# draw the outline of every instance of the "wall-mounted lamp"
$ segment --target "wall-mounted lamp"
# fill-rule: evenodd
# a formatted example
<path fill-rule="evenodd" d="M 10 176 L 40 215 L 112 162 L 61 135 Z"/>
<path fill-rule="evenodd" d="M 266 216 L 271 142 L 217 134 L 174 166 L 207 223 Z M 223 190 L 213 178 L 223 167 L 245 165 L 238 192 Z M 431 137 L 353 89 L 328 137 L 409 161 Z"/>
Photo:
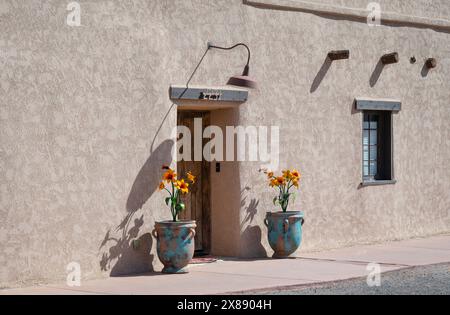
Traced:
<path fill-rule="evenodd" d="M 227 84 L 237 86 L 251 88 L 257 88 L 257 82 L 249 76 L 249 69 L 251 54 L 249 47 L 246 44 L 240 43 L 230 47 L 222 47 L 213 45 L 210 43 L 208 43 L 208 50 L 213 49 L 227 50 L 231 50 L 239 46 L 242 46 L 246 48 L 248 52 L 248 56 L 247 63 L 242 74 L 243 75 L 238 75 L 234 76 L 229 79 Z"/>
<path fill-rule="evenodd" d="M 434 58 L 431 58 L 427 59 L 425 64 L 428 69 L 432 69 L 437 67 L 437 60 Z"/>
<path fill-rule="evenodd" d="M 398 63 L 399 61 L 399 56 L 397 52 L 395 52 L 393 53 L 387 54 L 381 57 L 381 61 L 383 65 Z"/>
<path fill-rule="evenodd" d="M 328 54 L 328 58 L 333 61 L 338 60 L 349 59 L 350 55 L 350 54 L 349 50 L 339 50 L 335 51 L 330 51 Z"/>

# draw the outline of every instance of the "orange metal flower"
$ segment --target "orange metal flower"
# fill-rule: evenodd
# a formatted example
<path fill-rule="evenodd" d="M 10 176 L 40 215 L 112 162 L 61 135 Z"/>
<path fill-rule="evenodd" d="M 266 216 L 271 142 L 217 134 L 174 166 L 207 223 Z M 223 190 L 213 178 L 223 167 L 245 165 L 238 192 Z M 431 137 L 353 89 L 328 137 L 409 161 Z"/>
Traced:
<path fill-rule="evenodd" d="M 189 181 L 193 184 L 195 183 L 196 178 L 190 171 L 187 173 L 187 177 Z"/>
<path fill-rule="evenodd" d="M 284 179 L 286 178 L 279 176 L 281 177 L 278 177 L 276 178 L 277 186 L 282 185 L 284 185 L 286 180 Z"/>
<path fill-rule="evenodd" d="M 163 180 L 164 180 L 169 183 L 172 182 L 174 182 L 176 179 L 176 175 L 177 175 L 173 170 L 169 168 L 165 174 L 163 176 Z"/>
<path fill-rule="evenodd" d="M 294 169 L 291 173 L 291 175 L 292 175 L 294 179 L 300 179 L 301 175 L 300 174 L 297 170 Z"/>

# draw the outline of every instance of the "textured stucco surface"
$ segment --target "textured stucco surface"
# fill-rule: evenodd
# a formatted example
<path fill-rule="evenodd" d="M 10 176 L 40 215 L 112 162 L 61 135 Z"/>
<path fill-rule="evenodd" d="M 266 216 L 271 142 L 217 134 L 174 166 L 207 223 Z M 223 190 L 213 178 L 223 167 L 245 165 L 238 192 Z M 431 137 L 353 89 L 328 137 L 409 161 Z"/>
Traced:
<path fill-rule="evenodd" d="M 66 26 L 66 1 L 22 1 L 0 0 L 0 7 L 0 201 L 0 287 L 65 279 L 68 262 L 80 262 L 84 279 L 161 268 L 155 255 L 155 243 L 149 235 L 155 220 L 168 219 L 169 213 L 157 188 L 161 164 L 169 162 L 172 145 L 170 134 L 176 123 L 176 111 L 168 97 L 169 84 L 184 84 L 202 55 L 208 40 L 219 44 L 248 43 L 252 51 L 251 74 L 259 81 L 259 90 L 250 92 L 250 99 L 235 112 L 214 113 L 212 117 L 220 124 L 261 125 L 280 125 L 281 167 L 299 167 L 303 174 L 302 186 L 295 206 L 306 213 L 302 250 L 306 251 L 450 232 L 450 169 L 446 166 L 450 155 L 450 33 L 410 27 L 369 27 L 363 23 L 325 18 L 306 13 L 260 9 L 242 5 L 242 1 L 175 0 L 169 1 L 81 1 L 81 27 Z M 214 254 L 253 256 L 271 253 L 266 240 L 263 219 L 266 211 L 273 211 L 272 196 L 258 170 L 259 163 L 242 163 L 224 165 L 220 174 L 212 174 L 212 245 Z M 395 185 L 361 188 L 361 113 L 352 111 L 352 100 L 358 96 L 401 99 L 403 110 L 393 117 Z M 230 75 L 241 71 L 246 56 L 244 49 L 230 52 L 209 52 L 191 84 L 218 86 L 224 83 Z M 449 1 L 381 1 L 390 11 L 448 19 L 450 7 Z M 401 63 L 385 67 L 376 81 L 371 77 L 380 55 L 398 50 Z M 323 66 L 327 51 L 336 49 L 351 49 L 351 59 Z M 424 58 L 435 57 L 439 66 L 425 76 L 421 74 Z M 360 1 L 327 1 L 322 2 L 361 7 Z M 133 250 L 131 240 L 141 238 L 141 248 Z M 408 62 L 412 54 L 419 60 L 415 65 Z"/>

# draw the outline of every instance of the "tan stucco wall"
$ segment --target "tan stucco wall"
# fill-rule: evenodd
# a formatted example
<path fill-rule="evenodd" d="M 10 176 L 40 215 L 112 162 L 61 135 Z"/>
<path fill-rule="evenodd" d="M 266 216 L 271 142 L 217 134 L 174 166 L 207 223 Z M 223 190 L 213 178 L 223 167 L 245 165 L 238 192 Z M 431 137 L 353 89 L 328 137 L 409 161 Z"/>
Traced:
<path fill-rule="evenodd" d="M 282 167 L 299 167 L 304 176 L 296 207 L 306 212 L 307 222 L 305 226 L 303 250 L 312 250 L 426 235 L 448 231 L 450 227 L 450 172 L 446 165 L 450 152 L 450 128 L 445 121 L 449 119 L 450 84 L 448 80 L 450 61 L 450 33 L 403 27 L 385 27 L 369 28 L 365 23 L 328 19 L 303 13 L 266 10 L 256 10 L 249 13 L 253 30 L 260 30 L 269 27 L 270 31 L 258 33 L 255 40 L 250 39 L 250 44 L 254 51 L 266 52 L 254 57 L 253 73 L 261 83 L 259 94 L 254 94 L 251 102 L 257 105 L 241 107 L 240 124 L 255 124 L 261 121 L 281 125 Z M 398 184 L 390 186 L 359 188 L 361 181 L 361 113 L 352 112 L 353 99 L 358 96 L 398 99 L 402 101 L 403 110 L 393 117 L 394 156 L 394 171 Z M 347 48 L 351 51 L 351 60 L 334 62 L 319 85 L 314 83 L 322 76 L 318 74 L 328 51 Z M 385 67 L 376 84 L 371 87 L 371 77 L 380 56 L 391 51 L 398 51 L 402 59 L 399 64 Z M 262 205 L 270 205 L 271 198 L 263 184 L 252 185 L 252 198 L 259 200 Z M 426 57 L 436 57 L 439 61 L 439 68 L 422 78 L 421 71 Z M 256 168 L 245 164 L 240 178 L 252 178 Z M 261 226 L 265 210 L 261 205 L 254 224 Z M 411 66 L 408 58 L 414 55 L 419 61 Z M 268 56 L 274 56 L 267 62 L 257 60 Z"/>
<path fill-rule="evenodd" d="M 412 1 L 396 0 L 379 0 L 375 1 L 359 0 L 291 0 L 295 2 L 302 2 L 317 3 L 317 4 L 334 6 L 346 8 L 365 9 L 371 3 L 378 3 L 381 7 L 383 11 L 390 12 L 402 15 L 409 15 L 421 17 L 445 19 L 449 20 L 450 10 L 447 0 L 416 0 Z M 270 0 L 276 2 L 279 0 Z"/>
<path fill-rule="evenodd" d="M 242 5 L 242 1 L 177 0 L 169 1 L 81 1 L 81 27 L 66 26 L 66 3 L 59 1 L 2 1 L 0 5 L 0 169 L 0 287 L 61 280 L 66 277 L 66 265 L 73 261 L 80 262 L 84 279 L 160 268 L 155 252 L 155 243 L 149 235 L 155 220 L 167 219 L 169 214 L 156 188 L 161 164 L 169 162 L 171 147 L 170 134 L 176 123 L 176 111 L 168 98 L 169 84 L 184 84 L 200 58 L 208 40 L 219 44 L 248 43 L 252 51 L 251 73 L 259 82 L 259 90 L 250 92 L 250 100 L 235 113 L 214 113 L 212 119 L 225 125 L 230 119 L 241 125 L 280 125 L 282 167 L 299 167 L 304 176 L 296 207 L 305 211 L 307 219 L 302 250 L 314 250 L 362 243 L 430 235 L 450 231 L 450 169 L 446 166 L 450 153 L 450 36 L 448 32 L 411 27 L 369 27 L 363 23 L 298 12 L 268 10 Z M 266 211 L 272 211 L 270 191 L 258 173 L 259 163 L 224 163 L 221 174 L 212 174 L 213 214 L 213 253 L 256 257 L 271 252 L 267 245 L 263 220 Z M 394 158 L 396 185 L 358 189 L 361 179 L 361 114 L 352 111 L 352 100 L 358 96 L 401 99 L 403 110 L 394 116 Z M 222 85 L 230 75 L 241 71 L 246 55 L 244 49 L 231 52 L 209 52 L 191 84 Z M 383 1 L 390 11 L 448 19 L 450 3 L 443 1 Z M 380 55 L 397 50 L 402 58 L 399 64 L 386 67 L 375 86 L 371 87 L 370 79 Z M 333 63 L 319 85 L 318 75 L 328 50 L 351 49 L 351 59 Z M 435 56 L 439 66 L 425 77 L 421 76 L 423 59 Z M 141 248 L 132 250 L 131 239 L 141 238 Z M 344 5 L 363 7 L 357 0 Z M 417 64 L 411 65 L 408 58 L 417 56 Z"/>

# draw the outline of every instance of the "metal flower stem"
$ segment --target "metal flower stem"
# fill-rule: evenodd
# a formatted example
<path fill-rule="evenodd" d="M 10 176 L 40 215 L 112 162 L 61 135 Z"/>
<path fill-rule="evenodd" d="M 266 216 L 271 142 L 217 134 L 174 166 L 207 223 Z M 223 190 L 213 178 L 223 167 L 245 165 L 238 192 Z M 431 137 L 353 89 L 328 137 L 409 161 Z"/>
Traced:
<path fill-rule="evenodd" d="M 174 203 L 175 196 L 176 192 L 175 187 L 173 182 L 172 181 L 172 185 L 171 202 L 171 212 L 172 214 L 173 222 L 177 222 L 177 215 L 175 207 L 176 207 L 176 203 Z"/>

